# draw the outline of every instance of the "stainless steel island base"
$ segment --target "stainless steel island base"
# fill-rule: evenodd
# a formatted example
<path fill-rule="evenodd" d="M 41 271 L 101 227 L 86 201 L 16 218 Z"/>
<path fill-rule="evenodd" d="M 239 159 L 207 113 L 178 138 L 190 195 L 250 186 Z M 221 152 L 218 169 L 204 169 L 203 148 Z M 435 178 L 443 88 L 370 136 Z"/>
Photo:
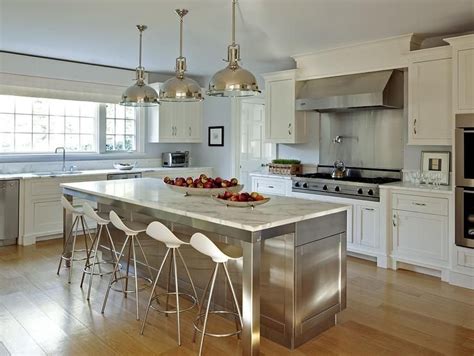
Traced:
<path fill-rule="evenodd" d="M 113 209 L 128 218 L 145 222 L 156 220 L 164 222 L 182 238 L 199 231 L 212 238 L 242 247 L 243 259 L 228 266 L 234 286 L 240 291 L 243 317 L 242 350 L 243 355 L 260 355 L 260 334 L 291 348 L 296 347 L 334 324 L 335 315 L 346 306 L 346 244 L 345 239 L 347 206 L 285 197 L 275 197 L 266 205 L 254 210 L 227 209 L 205 197 L 184 197 L 171 192 L 158 180 L 144 178 L 122 181 L 101 181 L 62 184 L 64 196 L 68 199 L 78 198 L 97 202 L 100 210 Z M 191 272 L 195 285 L 202 290 L 210 275 L 211 261 L 189 247 L 181 251 Z M 160 265 L 164 253 L 164 246 L 143 235 L 141 240 L 152 268 Z M 220 295 L 216 303 L 225 305 L 229 299 L 224 288 L 218 288 Z M 182 291 L 187 288 L 182 275 L 178 282 Z M 124 236 L 117 233 L 114 238 L 119 246 Z M 65 213 L 65 227 L 70 226 L 71 216 Z"/>

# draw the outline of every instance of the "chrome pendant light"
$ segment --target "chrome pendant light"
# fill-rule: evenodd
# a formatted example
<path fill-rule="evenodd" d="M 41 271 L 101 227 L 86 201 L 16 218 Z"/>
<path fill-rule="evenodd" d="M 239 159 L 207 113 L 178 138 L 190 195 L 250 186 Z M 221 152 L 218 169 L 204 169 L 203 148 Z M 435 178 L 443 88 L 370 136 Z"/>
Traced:
<path fill-rule="evenodd" d="M 228 46 L 228 66 L 214 74 L 209 84 L 209 89 L 207 94 L 211 96 L 239 97 L 252 96 L 260 93 L 255 76 L 249 71 L 241 67 L 238 62 L 240 59 L 240 46 L 235 41 L 235 7 L 238 0 L 232 0 L 232 44 Z"/>
<path fill-rule="evenodd" d="M 189 11 L 185 9 L 176 9 L 175 12 L 178 16 L 180 20 L 180 39 L 179 56 L 176 60 L 176 69 L 175 67 L 176 76 L 167 80 L 160 88 L 160 101 L 167 102 L 194 102 L 203 100 L 201 89 L 198 83 L 190 78 L 186 78 L 184 74 L 187 69 L 186 64 L 186 58 L 182 56 L 183 42 L 183 18 Z"/>
<path fill-rule="evenodd" d="M 158 94 L 155 89 L 145 84 L 145 69 L 142 65 L 142 36 L 143 32 L 147 29 L 147 25 L 138 25 L 136 26 L 139 31 L 139 65 L 136 69 L 136 83 L 126 89 L 122 96 L 121 105 L 128 106 L 144 107 L 151 106 L 155 106 L 159 104 L 158 98 Z"/>

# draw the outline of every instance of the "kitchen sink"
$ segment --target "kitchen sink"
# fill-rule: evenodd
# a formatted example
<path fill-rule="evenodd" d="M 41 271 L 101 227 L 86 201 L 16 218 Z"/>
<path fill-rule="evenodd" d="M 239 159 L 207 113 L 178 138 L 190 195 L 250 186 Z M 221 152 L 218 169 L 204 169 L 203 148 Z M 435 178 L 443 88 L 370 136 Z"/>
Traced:
<path fill-rule="evenodd" d="M 34 175 L 39 176 L 64 176 L 77 174 L 81 174 L 83 172 L 81 171 L 51 171 L 49 172 L 35 172 Z"/>

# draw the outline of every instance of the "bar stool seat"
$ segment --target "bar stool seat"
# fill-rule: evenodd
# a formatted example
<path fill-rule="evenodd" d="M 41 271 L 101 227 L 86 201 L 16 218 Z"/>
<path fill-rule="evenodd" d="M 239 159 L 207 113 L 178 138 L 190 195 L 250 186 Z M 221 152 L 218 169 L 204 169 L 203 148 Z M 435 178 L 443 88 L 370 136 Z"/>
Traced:
<path fill-rule="evenodd" d="M 136 319 L 139 320 L 139 291 L 152 286 L 153 276 L 145 253 L 138 238 L 138 235 L 146 231 L 147 225 L 143 223 L 134 221 L 128 221 L 124 222 L 114 211 L 110 211 L 109 216 L 111 222 L 117 229 L 122 231 L 125 233 L 126 237 L 118 258 L 105 295 L 101 312 L 104 314 L 110 290 L 121 292 L 123 292 L 125 299 L 129 293 L 136 293 Z M 137 245 L 140 249 L 150 276 L 150 278 L 138 276 L 136 252 L 135 245 Z M 119 260 L 125 254 L 123 253 L 128 243 L 128 257 L 126 271 L 126 273 L 123 277 L 120 273 L 120 265 Z M 130 260 L 133 255 L 133 262 L 134 274 L 129 276 Z M 134 289 L 128 289 L 128 283 L 129 279 L 134 279 Z M 121 289 L 115 288 L 115 284 L 119 282 L 124 282 Z M 139 288 L 138 283 L 139 279 L 145 280 L 145 284 Z M 119 273 L 120 277 L 117 277 L 117 273 Z"/>
<path fill-rule="evenodd" d="M 210 257 L 215 264 L 215 267 L 211 277 L 205 289 L 201 302 L 198 314 L 194 321 L 194 328 L 193 343 L 195 340 L 196 332 L 202 333 L 199 351 L 200 356 L 202 353 L 204 340 L 205 336 L 224 337 L 236 335 L 240 338 L 243 325 L 242 317 L 238 301 L 230 277 L 227 266 L 227 261 L 232 260 L 237 261 L 242 259 L 243 253 L 239 247 L 223 243 L 211 241 L 208 237 L 201 233 L 194 233 L 190 241 L 191 246 L 201 253 Z M 210 311 L 210 306 L 215 286 L 216 279 L 218 274 L 219 266 L 223 267 L 228 285 L 232 295 L 234 304 L 234 311 L 222 310 L 216 310 Z M 206 331 L 209 314 L 226 314 L 234 317 L 236 325 L 236 331 L 228 333 L 211 333 Z M 205 312 L 203 314 L 202 310 L 208 289 L 210 289 Z M 199 326 L 202 322 L 202 327 Z"/>
<path fill-rule="evenodd" d="M 190 310 L 198 304 L 198 299 L 196 290 L 192 279 L 185 261 L 179 249 L 183 245 L 188 245 L 190 244 L 181 240 L 170 230 L 162 223 L 156 221 L 149 224 L 146 231 L 150 237 L 165 244 L 167 250 L 164 257 L 154 282 L 142 325 L 141 334 L 143 334 L 150 307 L 166 315 L 171 314 L 177 314 L 177 319 L 178 345 L 181 345 L 180 318 L 180 313 Z M 178 255 L 184 267 L 195 295 L 179 292 L 177 262 L 177 255 Z M 167 292 L 155 294 L 156 287 L 164 265 L 170 255 L 170 260 L 168 278 L 168 285 Z M 186 296 L 191 300 L 192 304 L 185 308 L 181 308 L 179 298 L 181 296 Z M 176 308 L 172 309 L 168 309 L 168 296 L 175 295 Z M 175 286 L 175 291 L 170 293 L 170 284 L 172 265 L 174 274 Z M 167 295 L 166 308 L 159 307 L 159 298 L 165 295 Z M 155 308 L 152 304 L 155 300 L 158 304 Z"/>
<path fill-rule="evenodd" d="M 96 222 L 97 226 L 95 236 L 84 266 L 80 287 L 82 288 L 86 275 L 89 275 L 89 283 L 87 296 L 87 300 L 89 300 L 94 276 L 101 276 L 117 272 L 113 270 L 104 272 L 100 266 L 103 265 L 111 264 L 115 266 L 118 260 L 115 246 L 108 227 L 110 221 L 108 218 L 108 214 L 95 211 L 88 203 L 84 203 L 83 208 L 84 213 L 87 217 Z M 111 256 L 111 260 L 109 261 L 103 259 L 99 260 L 98 255 L 99 247 L 101 243 L 103 232 L 105 230 L 107 234 L 107 239 Z M 97 273 L 95 269 L 96 265 L 98 269 Z"/>
<path fill-rule="evenodd" d="M 64 261 L 69 262 L 69 266 L 68 283 L 71 283 L 71 278 L 73 266 L 73 262 L 82 261 L 86 260 L 89 253 L 89 248 L 87 243 L 88 237 L 93 242 L 89 229 L 85 220 L 83 207 L 79 205 L 72 205 L 63 195 L 61 198 L 61 204 L 66 211 L 73 215 L 73 224 L 64 244 L 63 250 L 61 254 L 57 274 L 59 276 L 63 260 Z M 85 243 L 85 249 L 76 249 L 76 241 L 80 223 L 81 225 Z M 85 257 L 76 257 L 76 253 L 85 253 Z M 72 241 L 72 247 L 71 251 L 68 251 L 68 246 Z"/>

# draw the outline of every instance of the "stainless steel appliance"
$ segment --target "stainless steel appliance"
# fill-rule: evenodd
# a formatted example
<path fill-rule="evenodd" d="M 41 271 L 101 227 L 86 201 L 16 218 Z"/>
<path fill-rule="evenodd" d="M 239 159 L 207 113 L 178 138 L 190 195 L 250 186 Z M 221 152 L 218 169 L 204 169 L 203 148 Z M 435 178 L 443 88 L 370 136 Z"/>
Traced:
<path fill-rule="evenodd" d="M 401 170 L 383 170 L 363 168 L 355 168 L 347 167 L 347 175 L 342 178 L 332 178 L 331 173 L 333 166 L 318 166 L 318 172 L 316 173 L 298 175 L 292 178 L 292 191 L 297 192 L 344 197 L 363 200 L 380 201 L 379 185 L 399 181 L 401 180 Z"/>
<path fill-rule="evenodd" d="M 183 152 L 177 151 L 179 152 L 168 152 L 162 153 L 162 166 L 165 167 L 188 167 L 189 165 L 189 151 L 185 151 Z"/>
<path fill-rule="evenodd" d="M 298 95 L 299 99 L 296 100 L 296 111 L 302 111 L 335 112 L 340 112 L 356 110 L 385 109 L 398 109 L 403 108 L 404 102 L 404 75 L 402 71 L 398 70 L 388 70 L 382 71 L 333 77 L 320 79 L 309 80 L 304 83 Z"/>
<path fill-rule="evenodd" d="M 114 180 L 127 179 L 140 178 L 142 177 L 142 173 L 140 172 L 135 172 L 133 173 L 118 173 L 108 174 L 107 176 L 107 180 Z"/>
<path fill-rule="evenodd" d="M 456 184 L 455 195 L 455 220 L 456 224 L 455 239 L 456 245 L 466 247 L 474 248 L 474 152 L 474 114 L 459 114 L 456 116 L 455 143 L 455 180 Z"/>
<path fill-rule="evenodd" d="M 0 246 L 13 245 L 17 243 L 17 241 L 19 230 L 19 180 L 8 180 L 6 181 L 0 181 Z"/>

